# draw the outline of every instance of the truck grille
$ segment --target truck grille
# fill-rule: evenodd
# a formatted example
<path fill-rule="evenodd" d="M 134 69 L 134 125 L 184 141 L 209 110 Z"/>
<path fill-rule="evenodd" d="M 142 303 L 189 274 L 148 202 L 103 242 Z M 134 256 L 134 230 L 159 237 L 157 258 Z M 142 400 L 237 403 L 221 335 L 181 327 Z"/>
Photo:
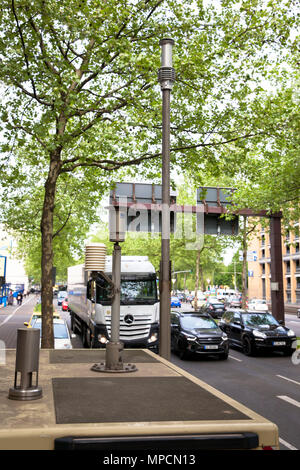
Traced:
<path fill-rule="evenodd" d="M 143 339 L 149 337 L 152 318 L 152 315 L 136 315 L 127 314 L 123 315 L 120 315 L 120 340 L 125 342 L 127 341 Z M 107 330 L 110 337 L 111 331 L 111 315 L 106 315 L 105 317 Z"/>

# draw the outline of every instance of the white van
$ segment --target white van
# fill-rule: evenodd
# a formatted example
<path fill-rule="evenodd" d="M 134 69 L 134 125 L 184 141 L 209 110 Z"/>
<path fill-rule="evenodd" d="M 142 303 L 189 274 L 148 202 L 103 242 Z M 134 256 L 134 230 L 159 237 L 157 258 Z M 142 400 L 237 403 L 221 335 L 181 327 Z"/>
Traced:
<path fill-rule="evenodd" d="M 54 319 L 53 321 L 54 339 L 54 348 L 57 349 L 72 349 L 72 346 L 71 339 L 67 324 L 65 320 L 61 319 Z M 41 331 L 41 320 L 39 319 L 33 323 L 33 328 L 39 328 Z"/>
<path fill-rule="evenodd" d="M 67 298 L 67 291 L 59 291 L 57 295 L 57 302 L 58 306 L 62 305 L 63 300 L 64 300 L 66 296 Z"/>

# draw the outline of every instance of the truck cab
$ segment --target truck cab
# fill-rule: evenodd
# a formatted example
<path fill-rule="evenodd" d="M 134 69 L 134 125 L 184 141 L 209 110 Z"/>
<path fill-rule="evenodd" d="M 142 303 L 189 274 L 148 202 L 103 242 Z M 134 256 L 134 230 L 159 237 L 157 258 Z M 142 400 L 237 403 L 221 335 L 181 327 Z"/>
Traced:
<path fill-rule="evenodd" d="M 121 289 L 120 312 L 120 339 L 126 347 L 139 347 L 150 348 L 156 352 L 158 347 L 159 313 L 159 304 L 155 268 L 150 262 L 147 256 L 122 256 L 121 265 Z M 104 347 L 110 338 L 111 330 L 111 306 L 110 285 L 101 277 L 100 273 L 87 276 L 84 272 L 84 265 L 68 268 L 68 296 L 72 327 L 81 332 L 84 345 L 88 347 Z M 112 279 L 112 256 L 106 256 L 105 274 Z"/>

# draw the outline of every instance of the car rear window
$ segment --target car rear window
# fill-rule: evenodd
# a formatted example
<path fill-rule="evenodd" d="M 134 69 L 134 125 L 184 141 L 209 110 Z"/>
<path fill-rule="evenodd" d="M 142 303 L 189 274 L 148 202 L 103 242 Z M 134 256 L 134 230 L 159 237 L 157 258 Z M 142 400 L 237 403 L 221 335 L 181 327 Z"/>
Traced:
<path fill-rule="evenodd" d="M 251 326 L 263 326 L 261 325 L 272 326 L 274 325 L 278 326 L 279 324 L 278 322 L 272 315 L 268 314 L 256 314 L 252 313 L 254 314 L 247 314 L 243 315 L 243 319 L 245 324 Z"/>

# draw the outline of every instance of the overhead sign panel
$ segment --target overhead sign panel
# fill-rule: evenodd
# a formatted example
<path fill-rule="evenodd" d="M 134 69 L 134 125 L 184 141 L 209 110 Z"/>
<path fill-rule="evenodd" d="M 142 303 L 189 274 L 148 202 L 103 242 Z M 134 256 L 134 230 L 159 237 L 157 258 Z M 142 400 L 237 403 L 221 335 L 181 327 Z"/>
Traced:
<path fill-rule="evenodd" d="M 203 207 L 203 212 L 197 213 L 197 232 L 212 235 L 237 235 L 239 226 L 238 220 L 238 216 L 231 215 L 230 218 L 225 217 L 225 213 L 229 213 L 230 206 L 232 205 L 232 194 L 234 190 L 231 188 L 203 187 L 197 188 L 197 207 Z"/>
<path fill-rule="evenodd" d="M 113 240 L 118 237 L 118 233 L 122 234 L 121 238 L 125 239 L 125 232 L 148 232 L 153 233 L 162 231 L 162 186 L 142 183 L 116 183 L 115 188 L 110 191 L 110 214 L 109 218 L 110 226 L 110 239 Z M 170 213 L 170 231 L 173 232 L 175 228 L 175 222 L 176 218 L 175 213 L 171 208 Z M 170 189 L 170 205 L 176 204 L 176 192 Z M 121 239 L 116 240 L 121 242 Z"/>
<path fill-rule="evenodd" d="M 197 203 L 205 202 L 208 205 L 214 207 L 231 205 L 232 194 L 234 190 L 231 188 L 204 187 L 203 187 L 197 188 Z"/>
<path fill-rule="evenodd" d="M 110 191 L 110 202 L 111 204 L 117 201 L 117 199 L 126 198 L 128 203 L 151 204 L 162 204 L 162 185 L 151 184 L 141 183 L 116 183 L 115 188 Z M 170 204 L 176 203 L 177 192 L 171 189 L 170 190 Z"/>

